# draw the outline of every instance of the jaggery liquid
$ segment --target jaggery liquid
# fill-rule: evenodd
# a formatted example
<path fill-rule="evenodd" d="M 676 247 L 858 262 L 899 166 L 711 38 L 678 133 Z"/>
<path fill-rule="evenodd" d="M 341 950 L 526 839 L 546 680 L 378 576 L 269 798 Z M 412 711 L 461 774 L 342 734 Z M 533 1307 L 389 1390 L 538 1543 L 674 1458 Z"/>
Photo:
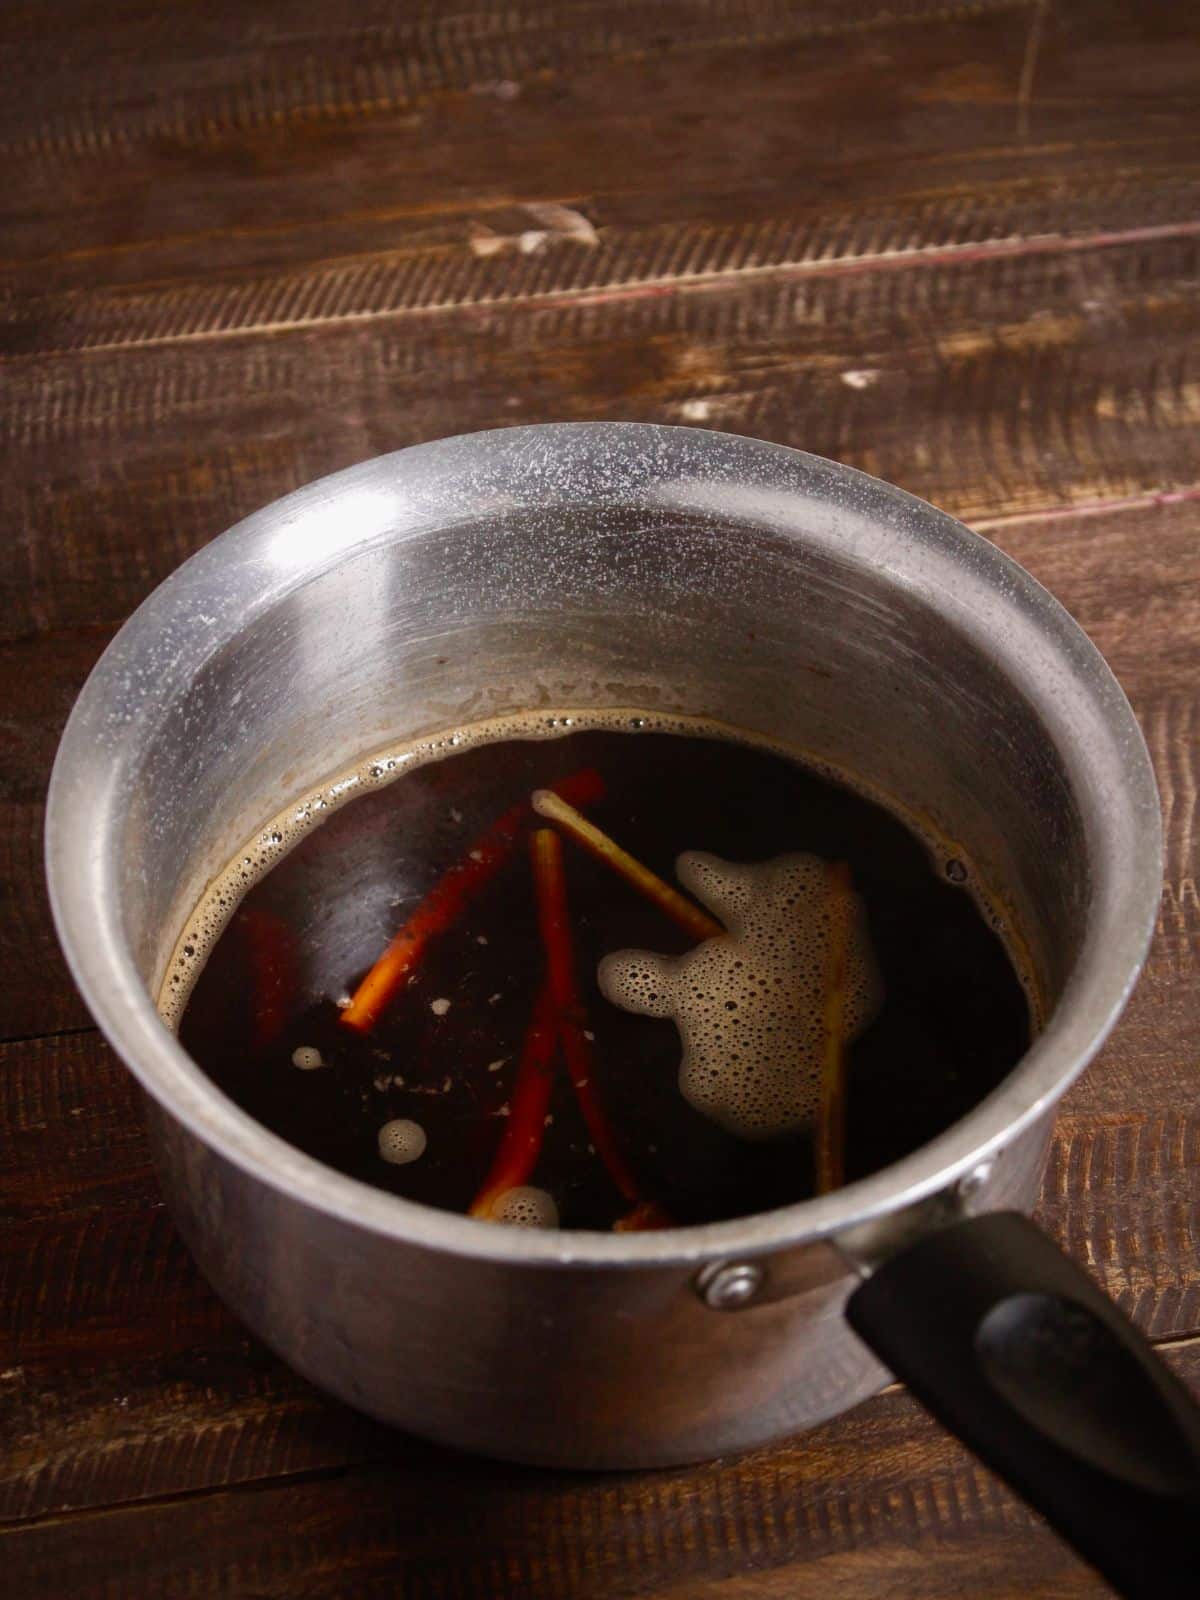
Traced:
<path fill-rule="evenodd" d="M 895 1161 L 949 1127 L 999 1083 L 1031 1042 L 1031 999 L 997 919 L 964 857 L 925 838 L 873 799 L 778 750 L 709 725 L 635 714 L 594 717 L 580 712 L 469 729 L 360 768 L 360 781 L 326 789 L 322 798 L 269 828 L 216 883 L 189 923 L 165 982 L 161 1008 L 190 1054 L 232 1100 L 282 1138 L 338 1171 L 425 1204 L 465 1213 L 486 1175 L 506 1123 L 521 1046 L 544 967 L 528 850 L 519 846 L 454 924 L 429 945 L 415 973 L 365 1038 L 340 1024 L 341 1005 L 405 918 L 503 811 L 568 774 L 595 767 L 607 789 L 587 815 L 669 882 L 679 853 L 701 849 L 732 862 L 761 862 L 795 851 L 849 863 L 883 985 L 877 1015 L 847 1049 L 846 1178 L 854 1179 Z M 672 1020 L 631 1014 L 602 997 L 595 974 L 602 956 L 630 946 L 670 954 L 688 950 L 690 939 L 606 867 L 567 841 L 566 872 L 576 962 L 594 1053 L 595 1089 L 642 1193 L 682 1225 L 765 1211 L 807 1197 L 813 1190 L 812 1136 L 805 1130 L 767 1142 L 736 1137 L 691 1107 L 679 1090 L 680 1039 Z M 554 1197 L 562 1227 L 608 1229 L 628 1208 L 595 1152 L 565 1069 L 558 1071 L 534 1183 Z M 400 1117 L 418 1123 L 427 1140 L 420 1159 L 394 1166 L 380 1157 L 378 1129 Z M 319 1051 L 323 1066 L 302 1071 L 294 1054 Z"/>

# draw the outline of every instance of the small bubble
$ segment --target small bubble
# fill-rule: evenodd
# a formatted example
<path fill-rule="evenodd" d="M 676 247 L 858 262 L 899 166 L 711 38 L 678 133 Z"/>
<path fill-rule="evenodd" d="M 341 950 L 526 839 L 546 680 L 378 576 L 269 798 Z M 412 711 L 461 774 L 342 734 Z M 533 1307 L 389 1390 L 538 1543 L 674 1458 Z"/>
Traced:
<path fill-rule="evenodd" d="M 552 1229 L 558 1226 L 558 1210 L 552 1196 L 544 1190 L 530 1186 L 518 1186 L 502 1194 L 493 1202 L 490 1213 L 491 1220 L 517 1226 Z"/>
<path fill-rule="evenodd" d="M 966 865 L 959 858 L 950 858 L 945 865 L 945 874 L 948 880 L 955 883 L 961 883 L 967 880 L 968 874 Z"/>
<path fill-rule="evenodd" d="M 383 1160 L 391 1164 L 406 1165 L 420 1158 L 427 1146 L 427 1137 L 424 1129 L 414 1121 L 407 1119 L 394 1119 L 384 1124 L 378 1131 L 377 1142 L 379 1153 Z"/>

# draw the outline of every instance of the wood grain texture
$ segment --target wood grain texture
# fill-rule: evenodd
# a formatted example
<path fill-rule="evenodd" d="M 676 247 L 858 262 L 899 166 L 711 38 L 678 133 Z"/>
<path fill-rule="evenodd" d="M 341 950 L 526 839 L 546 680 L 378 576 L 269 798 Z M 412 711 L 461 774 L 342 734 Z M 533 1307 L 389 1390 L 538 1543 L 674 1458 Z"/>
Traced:
<path fill-rule="evenodd" d="M 58 734 L 85 675 L 122 619 L 178 562 L 249 511 L 314 477 L 387 449 L 473 428 L 564 418 L 627 417 L 749 432 L 862 465 L 968 518 L 1057 593 L 1109 657 L 1144 726 L 1162 792 L 1167 858 L 1159 929 L 1138 992 L 1100 1057 L 1063 1102 L 1042 1192 L 1041 1220 L 1200 1385 L 1200 1133 L 1193 1044 L 1200 1026 L 1197 818 L 1200 638 L 1200 121 L 1200 32 L 1189 7 L 1149 0 L 364 0 L 64 3 L 55 14 L 19 0 L 1 9 L 0 406 L 0 1080 L 0 1586 L 15 1595 L 644 1596 L 1100 1596 L 1103 1586 L 896 1389 L 802 1438 L 725 1463 L 636 1477 L 533 1473 L 449 1455 L 330 1403 L 247 1335 L 201 1280 L 160 1204 L 132 1081 L 92 1029 L 56 951 L 41 875 L 42 797 Z"/>
<path fill-rule="evenodd" d="M 958 1595 L 967 1569 L 973 1596 L 1018 1593 L 1100 1595 L 1104 1587 L 898 1389 L 833 1423 L 769 1450 L 679 1472 L 586 1477 L 493 1467 L 394 1440 L 391 1460 L 290 1485 L 261 1484 L 250 1502 L 234 1494 L 205 1494 L 0 1532 L 0 1551 L 22 1594 L 56 1582 L 74 1596 L 108 1600 L 131 1592 L 292 1595 L 520 1596 L 530 1600 L 691 1592 L 690 1582 L 725 1583 L 724 1594 L 907 1594 L 921 1553 L 921 1595 Z M 1200 1348 L 1191 1340 L 1167 1352 L 1188 1381 L 1200 1379 Z"/>
<path fill-rule="evenodd" d="M 398 10 L 384 0 L 369 0 L 346 17 L 326 4 L 286 6 L 279 18 L 257 18 L 247 37 L 243 8 L 226 1 L 168 20 L 150 4 L 123 7 L 114 27 L 80 7 L 81 30 L 65 51 L 60 39 L 40 43 L 19 7 L 11 25 L 19 40 L 12 86 L 25 93 L 0 126 L 0 149 L 42 160 L 71 159 L 162 138 L 201 143 L 289 123 L 370 118 L 406 106 L 437 91 L 462 91 L 577 71 L 591 62 L 687 55 L 738 45 L 852 35 L 884 27 L 1027 9 L 1032 0 L 701 0 L 600 0 L 521 7 L 499 0 L 442 6 L 431 0 Z M 84 61 L 98 92 L 81 106 L 61 86 L 76 83 Z"/>
<path fill-rule="evenodd" d="M 21 453 L 23 473 L 0 484 L 0 512 L 15 535 L 0 553 L 0 629 L 12 634 L 119 619 L 183 557 L 244 514 L 305 481 L 373 454 L 453 432 L 551 419 L 628 418 L 740 430 L 835 457 L 884 476 L 972 521 L 1124 497 L 1191 492 L 1200 480 L 1193 446 L 1200 399 L 1200 234 L 1099 247 L 1082 256 L 1050 252 L 1005 260 L 934 262 L 908 271 L 728 285 L 552 308 L 529 304 L 382 325 L 349 324 L 244 338 L 29 361 L 12 366 L 0 400 L 0 430 Z"/>
<path fill-rule="evenodd" d="M 439 92 L 400 112 L 379 96 L 332 103 L 275 61 L 275 89 L 299 94 L 296 117 L 232 111 L 231 100 L 255 98 L 255 87 L 222 82 L 219 114 L 189 120 L 171 91 L 171 66 L 108 20 L 87 37 L 35 51 L 41 88 L 22 102 L 14 91 L 2 111 L 28 133 L 46 104 L 52 119 L 65 109 L 48 91 L 47 55 L 69 76 L 86 50 L 98 70 L 115 53 L 142 89 L 137 105 L 98 75 L 82 118 L 107 122 L 104 142 L 83 139 L 47 172 L 35 146 L 11 171 L 11 263 L 19 282 L 44 287 L 20 268 L 34 263 L 64 285 L 194 278 L 198 250 L 208 272 L 317 265 L 339 257 L 463 247 L 477 210 L 514 208 L 506 233 L 536 225 L 516 209 L 530 202 L 582 203 L 598 230 L 684 220 L 737 221 L 789 210 L 840 212 L 852 232 L 853 205 L 919 194 L 956 202 L 968 219 L 974 196 L 1007 184 L 1010 202 L 1030 201 L 1030 218 L 1057 232 L 1054 183 L 1067 174 L 1120 186 L 1144 170 L 1141 222 L 1152 222 L 1175 184 L 1194 175 L 1197 153 L 1189 20 L 1162 3 L 1053 6 L 1039 46 L 1035 92 L 1022 130 L 1018 102 L 1035 8 L 1031 0 L 911 0 L 883 6 L 872 0 L 746 0 L 673 8 L 688 24 L 664 36 L 661 5 L 624 2 L 571 8 L 585 31 L 557 30 L 559 65 L 479 78 L 479 93 Z M 230 57 L 233 74 L 255 75 L 256 43 L 223 17 L 208 72 Z M 605 48 L 602 34 L 616 12 L 641 43 L 628 53 Z M 338 40 L 306 40 L 315 69 L 338 74 Z M 370 51 L 370 23 L 338 21 L 342 47 Z M 159 43 L 186 52 L 187 22 L 177 8 Z M 492 19 L 498 33 L 532 21 L 532 8 L 510 6 Z M 124 136 L 139 115 L 165 124 L 152 138 Z M 193 60 L 188 93 L 205 95 Z M 60 225 L 64 201 L 70 206 L 71 230 Z"/>
<path fill-rule="evenodd" d="M 114 630 L 84 626 L 63 634 L 30 634 L 18 643 L 0 643 L 0 1038 L 19 1038 L 87 1026 L 91 1020 L 67 973 L 52 926 L 43 866 L 44 795 L 58 738 L 79 689 Z"/>
<path fill-rule="evenodd" d="M 196 284 L 65 291 L 24 296 L 0 311 L 0 349 L 12 359 L 74 351 L 103 351 L 397 318 L 528 301 L 535 307 L 604 304 L 616 296 L 722 287 L 758 279 L 804 280 L 958 260 L 1002 260 L 1029 255 L 1075 253 L 1093 246 L 1195 237 L 1200 178 L 1170 185 L 1149 224 L 1138 180 L 1081 182 L 1039 206 L 1026 194 L 997 193 L 965 207 L 960 196 L 916 196 L 901 204 L 772 215 L 740 222 L 694 219 L 639 228 L 597 227 L 584 208 L 547 203 L 484 211 L 461 224 L 462 237 L 441 250 L 364 254 L 301 272 L 239 277 L 229 274 Z"/>

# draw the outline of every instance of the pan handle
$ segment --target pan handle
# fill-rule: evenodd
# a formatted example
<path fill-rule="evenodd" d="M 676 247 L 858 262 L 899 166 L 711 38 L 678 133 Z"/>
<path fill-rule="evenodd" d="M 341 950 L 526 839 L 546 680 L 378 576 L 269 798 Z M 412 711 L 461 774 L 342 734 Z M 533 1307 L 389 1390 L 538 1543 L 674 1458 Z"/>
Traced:
<path fill-rule="evenodd" d="M 924 1236 L 885 1261 L 851 1294 L 846 1315 L 854 1330 L 928 1408 L 1051 1523 L 1122 1595 L 1159 1600 L 1200 1594 L 1200 1407 L 1125 1315 L 1044 1233 L 1018 1213 L 993 1213 L 954 1222 Z"/>

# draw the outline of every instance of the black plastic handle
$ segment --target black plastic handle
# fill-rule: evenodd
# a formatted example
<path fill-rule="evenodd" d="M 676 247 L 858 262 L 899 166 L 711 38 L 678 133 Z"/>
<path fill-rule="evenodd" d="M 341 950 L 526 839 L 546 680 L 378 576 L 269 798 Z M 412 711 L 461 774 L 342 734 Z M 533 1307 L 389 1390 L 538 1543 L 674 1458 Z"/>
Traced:
<path fill-rule="evenodd" d="M 1157 1599 L 1200 1596 L 1200 1407 L 1134 1326 L 1081 1269 L 1028 1220 L 1017 1213 L 995 1213 L 952 1223 L 923 1237 L 880 1266 L 850 1297 L 846 1315 L 857 1333 L 936 1415 L 1035 1508 L 1124 1595 Z"/>

